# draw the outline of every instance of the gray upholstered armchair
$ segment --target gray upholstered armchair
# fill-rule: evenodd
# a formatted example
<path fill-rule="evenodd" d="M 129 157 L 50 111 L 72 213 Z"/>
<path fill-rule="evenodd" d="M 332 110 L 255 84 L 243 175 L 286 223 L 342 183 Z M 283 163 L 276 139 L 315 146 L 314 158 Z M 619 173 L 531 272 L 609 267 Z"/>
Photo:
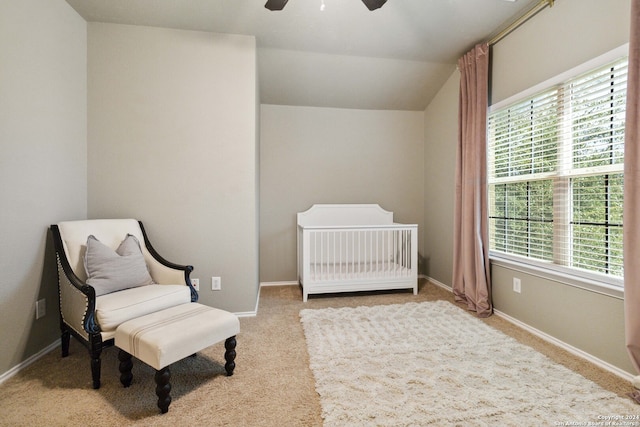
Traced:
<path fill-rule="evenodd" d="M 191 284 L 189 276 L 194 267 L 174 264 L 161 257 L 151 246 L 141 222 L 133 219 L 106 219 L 97 220 L 66 221 L 51 226 L 57 257 L 59 285 L 62 357 L 68 356 L 70 336 L 74 336 L 88 348 L 91 358 L 93 388 L 100 388 L 101 349 L 114 344 L 114 337 L 117 327 L 125 321 L 181 304 L 198 301 L 198 294 Z"/>

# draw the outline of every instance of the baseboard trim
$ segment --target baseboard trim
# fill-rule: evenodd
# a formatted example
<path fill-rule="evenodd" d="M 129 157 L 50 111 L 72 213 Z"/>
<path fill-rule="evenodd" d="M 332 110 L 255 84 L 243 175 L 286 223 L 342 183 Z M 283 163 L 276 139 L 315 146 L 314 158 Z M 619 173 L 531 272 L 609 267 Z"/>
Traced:
<path fill-rule="evenodd" d="M 6 381 L 17 374 L 23 369 L 24 369 L 61 345 L 60 339 L 56 339 L 56 341 L 41 350 L 33 355 L 29 357 L 0 376 L 0 385 Z"/>
<path fill-rule="evenodd" d="M 24 369 L 61 345 L 60 339 L 56 339 L 56 341 L 36 353 L 4 373 L 0 375 L 0 385 Z M 255 311 L 239 312 L 232 313 L 238 317 L 257 317 L 257 310 L 259 302 L 259 296 L 256 302 L 256 306 Z"/>
<path fill-rule="evenodd" d="M 235 315 L 240 318 L 243 317 L 256 317 L 257 315 L 257 309 L 256 311 L 238 312 L 232 313 Z"/>
<path fill-rule="evenodd" d="M 590 354 L 568 344 L 519 320 L 498 310 L 494 309 L 494 313 L 500 317 L 536 336 L 573 354 L 631 383 L 634 383 L 635 376 Z M 56 338 L 56 341 L 28 358 L 0 376 L 0 385 L 42 357 L 60 346 L 60 340 Z M 298 285 L 298 282 L 292 281 L 284 282 L 261 282 L 259 287 L 266 286 L 289 286 Z M 253 317 L 257 316 L 260 292 L 257 297 L 255 311 L 233 313 L 239 317 Z M 421 276 L 433 284 L 446 290 L 452 292 L 452 288 L 439 281 L 428 276 Z"/>
<path fill-rule="evenodd" d="M 634 375 L 623 370 L 590 354 L 554 337 L 500 311 L 494 309 L 494 314 L 502 318 L 536 336 L 563 349 L 576 356 L 586 360 L 591 363 L 621 378 L 630 382 L 634 381 Z"/>
<path fill-rule="evenodd" d="M 260 287 L 281 286 L 298 286 L 300 282 L 294 281 L 279 281 L 277 282 L 260 282 Z"/>
<path fill-rule="evenodd" d="M 428 276 L 423 276 L 427 281 L 441 288 L 450 292 L 453 292 L 452 287 L 449 286 L 439 281 Z"/>
<path fill-rule="evenodd" d="M 252 311 L 242 312 L 238 312 L 232 313 L 238 317 L 256 317 L 258 313 L 258 309 L 260 298 L 260 288 L 259 286 L 254 310 Z"/>
<path fill-rule="evenodd" d="M 494 314 L 525 330 L 526 331 L 542 339 L 567 351 L 572 354 L 585 360 L 631 383 L 634 381 L 635 376 L 630 373 L 619 368 L 569 344 L 531 326 L 503 312 L 494 309 Z M 435 285 L 452 292 L 452 287 L 446 285 L 434 279 L 427 276 L 426 279 Z"/>

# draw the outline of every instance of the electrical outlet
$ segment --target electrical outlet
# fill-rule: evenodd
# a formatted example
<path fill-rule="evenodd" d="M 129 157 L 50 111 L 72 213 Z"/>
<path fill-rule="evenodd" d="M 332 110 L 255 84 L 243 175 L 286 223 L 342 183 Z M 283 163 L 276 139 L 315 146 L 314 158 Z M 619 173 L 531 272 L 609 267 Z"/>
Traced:
<path fill-rule="evenodd" d="M 221 290 L 221 278 L 219 277 L 212 277 L 212 290 L 216 291 L 217 290 Z"/>
<path fill-rule="evenodd" d="M 192 280 L 191 278 L 191 283 L 195 290 L 197 291 L 201 290 L 199 288 L 199 279 L 197 278 L 193 278 Z"/>
<path fill-rule="evenodd" d="M 41 299 L 36 301 L 36 320 L 41 318 L 45 316 L 46 314 L 46 301 L 45 299 Z"/>
<path fill-rule="evenodd" d="M 517 293 L 521 293 L 521 280 L 518 278 L 514 277 L 513 280 L 513 291 Z"/>

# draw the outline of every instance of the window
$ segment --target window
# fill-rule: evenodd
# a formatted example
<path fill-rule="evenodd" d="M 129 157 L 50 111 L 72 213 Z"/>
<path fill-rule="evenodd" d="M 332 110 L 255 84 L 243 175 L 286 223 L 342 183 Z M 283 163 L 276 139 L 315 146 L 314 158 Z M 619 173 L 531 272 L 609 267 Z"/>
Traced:
<path fill-rule="evenodd" d="M 624 131 L 626 98 L 627 62 L 625 57 L 553 85 L 503 107 L 492 107 L 488 122 L 488 172 L 490 248 L 492 252 L 560 269 L 570 269 L 571 274 L 595 276 L 606 282 L 623 276 L 622 256 Z"/>

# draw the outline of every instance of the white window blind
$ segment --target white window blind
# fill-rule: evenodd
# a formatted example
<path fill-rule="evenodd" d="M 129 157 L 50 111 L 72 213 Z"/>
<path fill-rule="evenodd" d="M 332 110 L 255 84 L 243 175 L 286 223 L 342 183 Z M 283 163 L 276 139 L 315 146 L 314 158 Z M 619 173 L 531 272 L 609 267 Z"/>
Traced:
<path fill-rule="evenodd" d="M 578 270 L 616 277 L 622 277 L 622 232 L 624 128 L 626 97 L 627 61 L 625 57 L 553 86 L 490 113 L 488 123 L 489 232 L 491 250 Z"/>

